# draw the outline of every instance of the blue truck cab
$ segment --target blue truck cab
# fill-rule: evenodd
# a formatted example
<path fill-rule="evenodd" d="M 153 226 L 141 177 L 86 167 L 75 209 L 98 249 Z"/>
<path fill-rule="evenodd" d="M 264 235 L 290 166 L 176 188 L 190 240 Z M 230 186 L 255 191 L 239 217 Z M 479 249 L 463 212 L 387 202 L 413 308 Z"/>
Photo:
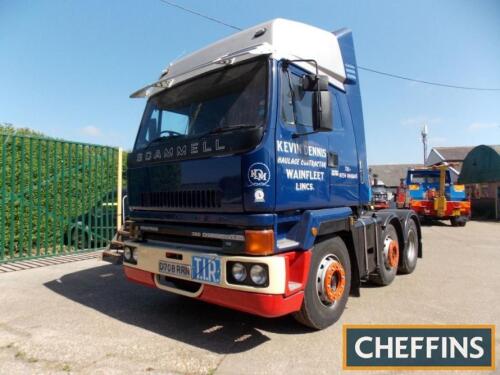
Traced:
<path fill-rule="evenodd" d="M 232 35 L 170 64 L 157 81 L 134 93 L 131 97 L 146 97 L 147 102 L 133 150 L 128 157 L 128 191 L 130 215 L 124 240 L 124 272 L 131 281 L 270 318 L 291 313 L 302 323 L 319 330 L 335 322 L 344 310 L 349 295 L 359 295 L 361 282 L 370 281 L 384 285 L 391 283 L 397 273 L 411 273 L 422 250 L 420 226 L 417 216 L 411 210 L 385 210 L 369 213 L 370 191 L 359 80 L 351 31 L 343 29 L 333 33 L 294 21 L 275 19 Z"/>

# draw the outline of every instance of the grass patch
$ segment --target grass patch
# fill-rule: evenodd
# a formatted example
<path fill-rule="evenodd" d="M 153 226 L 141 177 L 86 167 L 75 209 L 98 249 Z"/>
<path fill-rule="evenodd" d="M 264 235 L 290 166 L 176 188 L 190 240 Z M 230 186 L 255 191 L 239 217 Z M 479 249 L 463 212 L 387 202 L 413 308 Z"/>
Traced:
<path fill-rule="evenodd" d="M 24 351 L 18 350 L 15 354 L 15 358 L 20 360 L 25 361 L 29 363 L 34 363 L 38 362 L 38 359 L 34 357 L 28 356 Z"/>

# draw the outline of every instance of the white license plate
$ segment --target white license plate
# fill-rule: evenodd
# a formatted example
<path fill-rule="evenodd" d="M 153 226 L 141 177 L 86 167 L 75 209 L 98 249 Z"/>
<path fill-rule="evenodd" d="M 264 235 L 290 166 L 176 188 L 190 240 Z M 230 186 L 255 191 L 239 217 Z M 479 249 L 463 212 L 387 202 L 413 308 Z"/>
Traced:
<path fill-rule="evenodd" d="M 159 273 L 165 275 L 169 275 L 184 278 L 190 278 L 191 276 L 191 267 L 188 265 L 179 263 L 175 263 L 160 261 L 159 264 Z"/>

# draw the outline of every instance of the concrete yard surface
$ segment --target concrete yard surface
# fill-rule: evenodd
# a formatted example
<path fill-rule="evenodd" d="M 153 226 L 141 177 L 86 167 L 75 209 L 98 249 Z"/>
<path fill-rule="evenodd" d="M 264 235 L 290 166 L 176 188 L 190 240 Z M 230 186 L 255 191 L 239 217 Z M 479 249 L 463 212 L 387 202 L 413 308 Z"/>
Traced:
<path fill-rule="evenodd" d="M 301 326 L 291 318 L 264 319 L 126 282 L 121 267 L 95 259 L 0 274 L 0 374 L 130 374 L 134 373 L 157 374 L 183 373 L 192 374 L 334 374 L 342 372 L 342 324 L 495 324 L 500 325 L 500 223 L 470 222 L 463 229 L 442 223 L 423 227 L 424 253 L 412 275 L 398 276 L 392 285 L 385 287 L 364 286 L 360 298 L 351 297 L 340 321 L 323 331 L 313 332 Z M 500 343 L 496 337 L 497 370 Z M 352 375 L 365 372 L 349 371 Z"/>

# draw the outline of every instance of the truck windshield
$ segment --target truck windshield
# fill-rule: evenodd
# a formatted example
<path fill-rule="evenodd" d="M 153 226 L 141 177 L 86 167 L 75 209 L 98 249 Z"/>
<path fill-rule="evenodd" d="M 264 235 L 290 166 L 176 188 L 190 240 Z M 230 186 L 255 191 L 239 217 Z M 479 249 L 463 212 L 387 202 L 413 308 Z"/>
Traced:
<path fill-rule="evenodd" d="M 440 179 L 439 172 L 434 172 L 436 173 L 412 173 L 410 176 L 410 181 L 408 182 L 415 184 L 425 184 L 423 183 L 432 184 L 438 184 Z M 448 183 L 450 182 L 450 178 L 449 173 L 445 173 L 445 182 Z"/>
<path fill-rule="evenodd" d="M 377 186 L 373 186 L 372 188 L 372 192 L 375 193 L 386 193 L 386 191 L 385 187 Z"/>
<path fill-rule="evenodd" d="M 217 71 L 166 90 L 152 97 L 148 103 L 140 127 L 135 146 L 135 150 L 142 149 L 153 143 L 165 141 L 172 137 L 195 138 L 213 133 L 245 128 L 263 126 L 266 118 L 267 78 L 267 60 L 259 59 L 246 63 Z"/>

